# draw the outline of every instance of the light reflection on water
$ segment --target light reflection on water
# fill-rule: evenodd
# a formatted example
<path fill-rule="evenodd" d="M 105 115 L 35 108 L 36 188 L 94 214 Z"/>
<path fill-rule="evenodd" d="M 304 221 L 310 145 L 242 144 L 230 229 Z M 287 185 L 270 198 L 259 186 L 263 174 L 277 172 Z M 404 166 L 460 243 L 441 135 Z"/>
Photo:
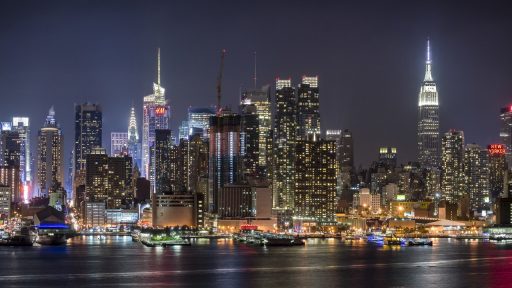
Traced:
<path fill-rule="evenodd" d="M 351 287 L 376 287 L 384 284 L 392 286 L 417 287 L 418 283 L 425 287 L 498 286 L 499 279 L 512 280 L 511 271 L 499 267 L 509 267 L 512 262 L 512 243 L 505 244 L 471 240 L 434 239 L 434 247 L 410 247 L 367 244 L 364 240 L 344 241 L 337 239 L 309 239 L 302 247 L 264 247 L 239 244 L 230 239 L 193 239 L 193 246 L 147 247 L 132 241 L 130 237 L 106 237 L 82 236 L 69 240 L 66 246 L 4 247 L 0 248 L 0 287 L 16 284 L 23 286 L 35 286 L 110 285 L 115 286 L 122 285 L 165 286 L 164 284 L 210 287 L 220 286 L 227 287 L 255 286 L 276 287 L 335 287 L 342 283 L 351 283 Z"/>

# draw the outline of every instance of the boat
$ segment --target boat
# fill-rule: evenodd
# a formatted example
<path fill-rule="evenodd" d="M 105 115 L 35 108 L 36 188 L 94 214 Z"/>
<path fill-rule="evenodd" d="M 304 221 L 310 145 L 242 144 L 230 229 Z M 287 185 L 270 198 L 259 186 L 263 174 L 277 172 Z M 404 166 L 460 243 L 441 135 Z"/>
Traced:
<path fill-rule="evenodd" d="M 384 238 L 384 244 L 389 245 L 397 245 L 399 246 L 403 244 L 403 240 L 399 238 L 392 236 L 388 236 Z"/>
<path fill-rule="evenodd" d="M 378 234 L 371 233 L 366 235 L 366 239 L 368 242 L 375 243 L 379 243 L 383 241 L 384 239 L 384 237 L 383 236 Z"/>
<path fill-rule="evenodd" d="M 132 241 L 135 242 L 139 242 L 140 238 L 140 231 L 136 230 L 135 230 L 131 233 Z"/>
<path fill-rule="evenodd" d="M 66 243 L 67 242 L 67 238 L 66 234 L 52 233 L 48 233 L 46 234 L 38 235 L 35 242 L 41 245 L 62 245 Z"/>
<path fill-rule="evenodd" d="M 35 239 L 32 234 L 28 227 L 22 227 L 21 229 L 13 232 L 12 235 L 8 235 L 6 238 L 4 233 L 3 237 L 0 241 L 0 246 L 33 246 L 34 241 Z"/>
<path fill-rule="evenodd" d="M 407 245 L 410 246 L 432 246 L 433 244 L 433 243 L 430 239 L 424 238 L 415 238 L 411 239 L 408 239 L 407 241 Z"/>
<path fill-rule="evenodd" d="M 301 239 L 292 236 L 282 235 L 277 235 L 273 236 L 269 236 L 262 239 L 261 244 L 261 245 L 266 246 L 301 246 L 305 245 L 305 242 Z"/>

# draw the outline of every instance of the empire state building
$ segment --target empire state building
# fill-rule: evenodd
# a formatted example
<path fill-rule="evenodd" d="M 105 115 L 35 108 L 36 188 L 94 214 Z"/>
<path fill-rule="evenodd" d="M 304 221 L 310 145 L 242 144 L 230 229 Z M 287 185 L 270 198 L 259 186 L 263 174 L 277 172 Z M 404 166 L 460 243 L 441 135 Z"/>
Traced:
<path fill-rule="evenodd" d="M 425 76 L 420 89 L 418 107 L 418 126 L 417 131 L 418 149 L 419 155 L 418 159 L 422 167 L 429 168 L 438 167 L 440 163 L 440 147 L 439 124 L 439 107 L 437 87 L 432 76 L 432 64 L 430 50 L 430 44 L 427 40 L 427 51 Z"/>

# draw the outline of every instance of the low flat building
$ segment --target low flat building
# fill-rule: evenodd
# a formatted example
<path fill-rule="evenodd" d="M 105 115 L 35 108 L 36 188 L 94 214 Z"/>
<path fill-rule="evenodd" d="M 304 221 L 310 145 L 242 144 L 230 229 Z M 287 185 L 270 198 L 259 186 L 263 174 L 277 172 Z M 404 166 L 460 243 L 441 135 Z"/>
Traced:
<path fill-rule="evenodd" d="M 106 219 L 105 220 L 106 224 L 111 225 L 136 225 L 139 219 L 139 214 L 138 210 L 116 209 L 106 209 L 105 212 Z"/>
<path fill-rule="evenodd" d="M 156 227 L 187 226 L 196 227 L 200 227 L 204 226 L 204 218 L 205 206 L 203 194 L 198 193 L 194 195 L 155 195 L 153 199 L 153 204 L 152 208 L 153 214 L 153 226 Z"/>
<path fill-rule="evenodd" d="M 88 227 L 95 227 L 102 226 L 106 224 L 105 220 L 106 218 L 106 206 L 104 202 L 86 202 L 84 205 L 85 210 L 84 213 L 85 217 L 84 218 L 84 224 Z"/>

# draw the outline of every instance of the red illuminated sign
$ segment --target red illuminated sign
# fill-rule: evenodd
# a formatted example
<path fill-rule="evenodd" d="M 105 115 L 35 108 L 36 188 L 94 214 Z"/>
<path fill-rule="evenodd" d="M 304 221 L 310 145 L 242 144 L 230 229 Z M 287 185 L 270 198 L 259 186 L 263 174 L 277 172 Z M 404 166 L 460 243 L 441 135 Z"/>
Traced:
<path fill-rule="evenodd" d="M 256 225 L 250 225 L 246 224 L 248 225 L 242 225 L 240 226 L 240 230 L 257 230 L 258 228 L 258 226 Z"/>
<path fill-rule="evenodd" d="M 166 112 L 166 107 L 164 106 L 158 106 L 157 108 L 156 106 L 155 112 L 156 116 L 164 116 Z"/>
<path fill-rule="evenodd" d="M 488 151 L 490 155 L 503 155 L 506 153 L 506 149 L 504 145 L 502 144 L 492 144 L 487 146 L 488 150 Z"/>

